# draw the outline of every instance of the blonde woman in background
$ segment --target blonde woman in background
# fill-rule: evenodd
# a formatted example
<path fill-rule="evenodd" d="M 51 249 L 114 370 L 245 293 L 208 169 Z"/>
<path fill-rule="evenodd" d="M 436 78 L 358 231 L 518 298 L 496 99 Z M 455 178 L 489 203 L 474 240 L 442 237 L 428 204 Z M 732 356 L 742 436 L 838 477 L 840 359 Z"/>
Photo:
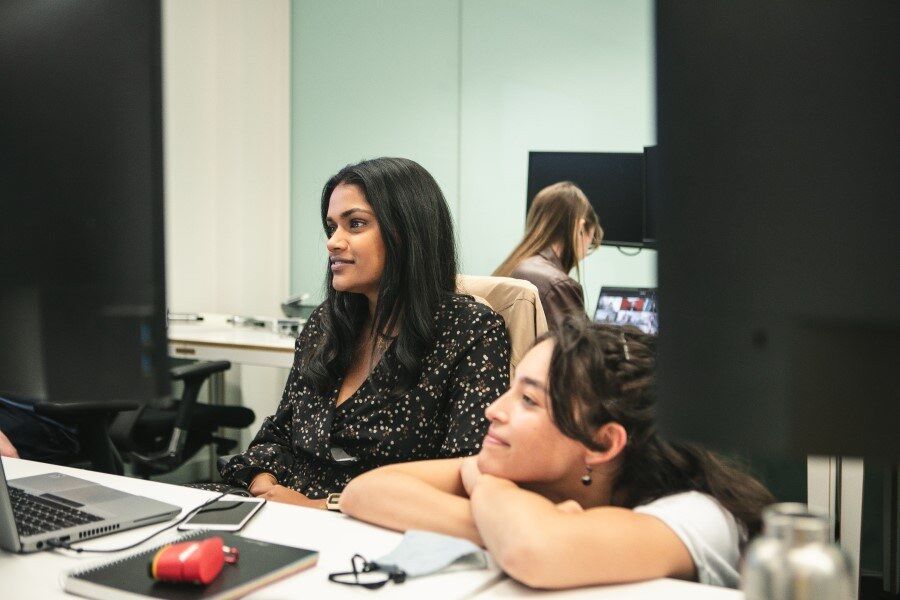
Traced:
<path fill-rule="evenodd" d="M 596 214 L 582 190 L 573 183 L 565 181 L 553 184 L 541 190 L 535 197 L 528 212 L 524 238 L 492 275 L 528 280 L 537 287 L 550 329 L 554 330 L 567 314 L 585 315 L 583 288 L 579 282 L 568 275 L 574 267 L 580 280 L 579 262 L 601 243 L 603 232 Z"/>

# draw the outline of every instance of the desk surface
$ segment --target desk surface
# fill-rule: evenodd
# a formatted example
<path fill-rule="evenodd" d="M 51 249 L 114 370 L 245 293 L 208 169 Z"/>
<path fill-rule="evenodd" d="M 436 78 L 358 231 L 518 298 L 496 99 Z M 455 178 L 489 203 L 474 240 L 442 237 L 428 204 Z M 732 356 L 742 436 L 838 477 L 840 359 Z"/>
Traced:
<path fill-rule="evenodd" d="M 175 357 L 205 360 L 229 360 L 238 364 L 249 364 L 261 366 L 288 368 L 292 367 L 295 341 L 292 337 L 261 329 L 236 326 L 226 323 L 227 315 L 204 313 L 204 320 L 195 322 L 171 322 L 168 327 L 169 355 Z"/>
<path fill-rule="evenodd" d="M 641 583 L 582 588 L 570 590 L 552 591 L 534 590 L 508 578 L 504 578 L 477 595 L 478 600 L 498 600 L 516 598 L 531 598 L 538 600 L 646 600 L 654 599 L 669 600 L 742 600 L 744 596 L 740 591 L 721 588 L 683 581 L 668 579 L 660 579 Z"/>
<path fill-rule="evenodd" d="M 241 535 L 261 540 L 318 550 L 320 554 L 318 566 L 266 587 L 248 596 L 255 599 L 316 598 L 371 598 L 372 591 L 343 586 L 327 581 L 327 573 L 348 570 L 350 557 L 356 552 L 372 559 L 384 555 L 398 544 L 402 536 L 398 533 L 362 523 L 340 514 L 270 502 L 248 523 Z M 45 599 L 69 597 L 62 590 L 60 579 L 69 570 L 114 559 L 117 555 L 75 555 L 66 551 L 56 550 L 26 555 L 11 554 L 0 551 L 0 597 Z M 64 472 L 132 493 L 191 508 L 214 496 L 213 492 L 14 459 L 3 459 L 8 479 L 54 471 Z M 487 570 L 451 573 L 412 580 L 390 589 L 391 598 L 465 598 L 496 582 L 502 575 L 496 568 Z M 135 541 L 162 526 L 158 524 L 84 542 L 84 547 L 103 548 L 118 547 Z M 147 543 L 148 548 L 168 541 L 178 533 L 166 533 Z"/>
<path fill-rule="evenodd" d="M 335 585 L 326 579 L 329 572 L 346 570 L 354 552 L 374 559 L 390 551 L 402 538 L 398 533 L 362 523 L 339 514 L 270 502 L 248 524 L 242 534 L 256 539 L 319 550 L 320 556 L 318 566 L 259 590 L 248 597 L 256 599 L 306 598 L 372 598 L 372 591 Z M 405 598 L 504 598 L 540 596 L 547 599 L 620 598 L 631 600 L 657 598 L 680 600 L 736 600 L 743 596 L 738 592 L 672 580 L 659 580 L 638 584 L 555 592 L 542 592 L 531 590 L 507 579 L 492 565 L 489 570 L 456 572 L 409 580 L 405 583 L 384 588 L 377 593 L 378 597 Z M 64 550 L 25 555 L 0 552 L 0 579 L 3 598 L 27 599 L 66 598 L 61 583 L 64 574 L 70 570 L 115 559 L 116 555 L 75 555 Z M 59 471 L 136 494 L 191 508 L 212 497 L 213 493 L 195 489 L 15 459 L 3 458 L 3 465 L 9 479 L 47 472 Z M 158 524 L 84 542 L 84 547 L 103 548 L 116 547 L 131 543 L 162 526 Z M 167 532 L 145 544 L 150 547 L 171 540 L 178 532 Z"/>

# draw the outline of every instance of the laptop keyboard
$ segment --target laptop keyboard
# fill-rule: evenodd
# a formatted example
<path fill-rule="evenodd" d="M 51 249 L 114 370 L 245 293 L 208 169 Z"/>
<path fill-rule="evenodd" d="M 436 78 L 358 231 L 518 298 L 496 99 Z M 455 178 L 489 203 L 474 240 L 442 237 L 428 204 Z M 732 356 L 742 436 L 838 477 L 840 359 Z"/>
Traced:
<path fill-rule="evenodd" d="M 16 523 L 19 530 L 19 534 L 23 536 L 33 535 L 103 520 L 102 518 L 87 512 L 66 506 L 41 497 L 30 494 L 14 487 L 9 487 L 10 498 Z"/>

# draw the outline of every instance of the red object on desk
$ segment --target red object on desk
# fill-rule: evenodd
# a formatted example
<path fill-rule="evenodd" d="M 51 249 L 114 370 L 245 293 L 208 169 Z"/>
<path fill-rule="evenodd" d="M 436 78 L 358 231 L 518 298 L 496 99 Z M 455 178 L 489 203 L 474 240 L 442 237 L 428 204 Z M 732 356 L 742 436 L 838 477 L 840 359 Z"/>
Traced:
<path fill-rule="evenodd" d="M 236 562 L 238 557 L 237 549 L 224 546 L 222 538 L 216 536 L 200 540 L 172 544 L 162 547 L 154 556 L 149 566 L 150 575 L 153 579 L 170 582 L 187 582 L 204 585 L 209 584 L 218 576 L 226 562 L 232 564 Z"/>

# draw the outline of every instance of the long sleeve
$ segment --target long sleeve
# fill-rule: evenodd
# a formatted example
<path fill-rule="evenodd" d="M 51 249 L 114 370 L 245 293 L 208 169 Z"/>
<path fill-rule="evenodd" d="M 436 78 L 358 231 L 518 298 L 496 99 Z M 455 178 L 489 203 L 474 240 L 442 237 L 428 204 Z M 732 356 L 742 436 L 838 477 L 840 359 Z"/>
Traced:
<path fill-rule="evenodd" d="M 564 317 L 570 314 L 574 314 L 586 317 L 583 290 L 581 285 L 564 271 L 558 258 L 549 247 L 539 254 L 526 258 L 518 264 L 511 274 L 513 278 L 523 279 L 532 282 L 538 289 L 541 302 L 549 329 L 554 331 Z"/>
<path fill-rule="evenodd" d="M 581 285 L 571 278 L 564 278 L 555 282 L 541 293 L 541 299 L 548 325 L 551 330 L 555 329 L 565 316 L 572 314 L 586 316 L 583 291 Z"/>
<path fill-rule="evenodd" d="M 510 344 L 509 336 L 503 321 L 496 313 L 491 312 L 479 317 L 484 325 L 484 331 L 474 342 L 468 351 L 459 360 L 452 376 L 450 416 L 447 433 L 439 452 L 440 457 L 468 456 L 477 453 L 481 448 L 489 423 L 484 414 L 486 408 L 507 390 L 509 382 Z"/>

